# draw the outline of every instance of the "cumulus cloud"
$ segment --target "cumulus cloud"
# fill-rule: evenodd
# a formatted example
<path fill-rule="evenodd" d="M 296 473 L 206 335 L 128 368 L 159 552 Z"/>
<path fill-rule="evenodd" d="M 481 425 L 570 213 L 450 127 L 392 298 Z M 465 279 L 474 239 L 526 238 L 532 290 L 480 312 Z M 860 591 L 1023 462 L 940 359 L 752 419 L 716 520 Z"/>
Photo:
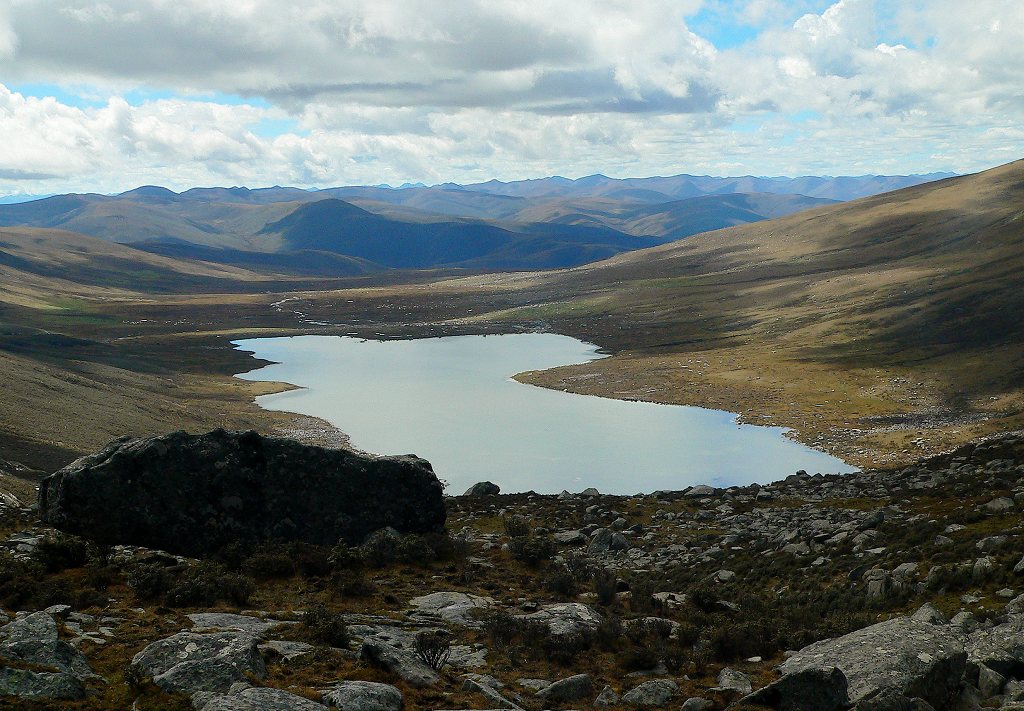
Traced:
<path fill-rule="evenodd" d="M 736 0 L 505 0 L 322 0 L 284 5 L 273 0 L 7 0 L 0 13 L 0 131 L 15 137 L 0 154 L 0 193 L 35 193 L 77 189 L 120 190 L 145 182 L 182 188 L 197 184 L 300 185 L 525 178 L 554 173 L 636 175 L 688 172 L 782 174 L 973 170 L 1020 156 L 1024 95 L 1024 4 L 1014 0 L 934 0 L 893 4 L 876 0 Z M 742 38 L 717 46 L 700 32 L 711 21 Z M 59 102 L 31 88 L 59 84 L 66 95 Z"/>

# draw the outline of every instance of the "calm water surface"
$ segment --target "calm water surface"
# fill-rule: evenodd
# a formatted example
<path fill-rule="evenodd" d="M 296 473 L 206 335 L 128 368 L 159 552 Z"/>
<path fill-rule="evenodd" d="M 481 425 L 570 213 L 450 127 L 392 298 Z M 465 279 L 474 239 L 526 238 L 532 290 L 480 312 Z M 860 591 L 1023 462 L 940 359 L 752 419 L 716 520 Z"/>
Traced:
<path fill-rule="evenodd" d="M 304 389 L 256 398 L 265 409 L 300 413 L 323 418 L 348 434 L 354 447 L 381 454 L 414 453 L 429 460 L 438 476 L 449 483 L 448 493 L 460 493 L 477 481 L 492 480 L 506 492 L 534 490 L 545 494 L 596 486 L 601 492 L 625 494 L 683 488 L 700 482 L 718 486 L 770 482 L 802 469 L 812 472 L 849 472 L 855 469 L 837 459 L 783 437 L 783 428 L 737 425 L 732 413 L 701 408 L 633 402 L 570 394 L 522 384 L 510 378 L 519 372 L 587 362 L 602 357 L 592 345 L 558 334 L 519 334 L 492 336 L 465 336 L 397 341 L 367 341 L 350 337 L 308 336 L 238 340 L 235 346 L 277 363 L 239 376 L 246 380 L 288 382 Z"/>

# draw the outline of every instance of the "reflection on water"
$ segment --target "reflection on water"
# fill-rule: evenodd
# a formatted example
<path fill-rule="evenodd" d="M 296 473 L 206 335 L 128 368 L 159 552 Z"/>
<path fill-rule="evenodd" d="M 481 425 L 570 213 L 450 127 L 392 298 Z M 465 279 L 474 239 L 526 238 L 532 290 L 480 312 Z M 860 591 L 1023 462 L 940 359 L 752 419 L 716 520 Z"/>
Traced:
<path fill-rule="evenodd" d="M 506 492 L 534 490 L 545 494 L 594 486 L 604 493 L 630 494 L 665 489 L 681 489 L 698 482 L 721 486 L 773 481 L 801 469 L 813 472 L 849 472 L 855 469 L 832 457 L 783 437 L 783 428 L 737 425 L 733 414 L 716 410 L 623 401 L 564 393 L 517 383 L 510 376 L 520 372 L 586 362 L 601 357 L 594 346 L 558 334 L 520 334 L 492 336 L 465 336 L 397 341 L 367 341 L 346 337 L 309 336 L 239 340 L 235 345 L 275 364 L 241 375 L 246 380 L 289 382 L 304 389 L 256 398 L 265 409 L 295 412 L 323 418 L 347 433 L 356 448 L 383 454 L 414 453 L 429 460 L 440 478 L 449 483 L 448 493 L 459 494 L 478 480 L 492 480 Z"/>

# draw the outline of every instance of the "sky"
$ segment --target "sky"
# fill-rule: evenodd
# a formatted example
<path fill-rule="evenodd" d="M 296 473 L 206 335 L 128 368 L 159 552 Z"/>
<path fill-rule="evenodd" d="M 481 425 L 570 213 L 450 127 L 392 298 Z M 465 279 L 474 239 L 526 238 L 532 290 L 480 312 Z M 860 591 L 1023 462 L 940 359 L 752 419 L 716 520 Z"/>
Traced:
<path fill-rule="evenodd" d="M 215 185 L 326 187 L 351 184 L 471 182 L 601 173 L 615 177 L 690 174 L 731 175 L 847 175 L 974 171 L 1024 158 L 1024 0 L 354 0 L 0 0 L 0 196 L 74 192 L 116 192 L 151 183 L 175 189 Z"/>

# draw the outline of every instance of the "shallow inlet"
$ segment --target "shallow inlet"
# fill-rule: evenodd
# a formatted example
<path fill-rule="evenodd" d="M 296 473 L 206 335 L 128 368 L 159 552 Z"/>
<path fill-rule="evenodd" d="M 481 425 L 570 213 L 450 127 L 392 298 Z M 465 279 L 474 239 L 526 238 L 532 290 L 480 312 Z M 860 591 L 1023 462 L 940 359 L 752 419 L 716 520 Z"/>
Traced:
<path fill-rule="evenodd" d="M 383 454 L 413 453 L 430 460 L 438 477 L 449 483 L 448 493 L 460 494 L 475 482 L 488 479 L 500 485 L 504 493 L 533 490 L 545 494 L 596 486 L 602 493 L 622 494 L 681 489 L 700 483 L 723 486 L 773 482 L 798 470 L 847 473 L 856 470 L 838 459 L 784 437 L 784 428 L 736 424 L 736 415 L 723 411 L 577 395 L 518 383 L 511 377 L 519 372 L 587 362 L 602 357 L 595 346 L 558 334 L 513 334 L 370 342 L 352 337 L 308 336 L 238 340 L 232 344 L 274 364 L 237 376 L 246 380 L 288 382 L 302 389 L 260 397 L 255 401 L 265 409 L 300 413 L 323 418 L 348 434 L 355 448 Z"/>

